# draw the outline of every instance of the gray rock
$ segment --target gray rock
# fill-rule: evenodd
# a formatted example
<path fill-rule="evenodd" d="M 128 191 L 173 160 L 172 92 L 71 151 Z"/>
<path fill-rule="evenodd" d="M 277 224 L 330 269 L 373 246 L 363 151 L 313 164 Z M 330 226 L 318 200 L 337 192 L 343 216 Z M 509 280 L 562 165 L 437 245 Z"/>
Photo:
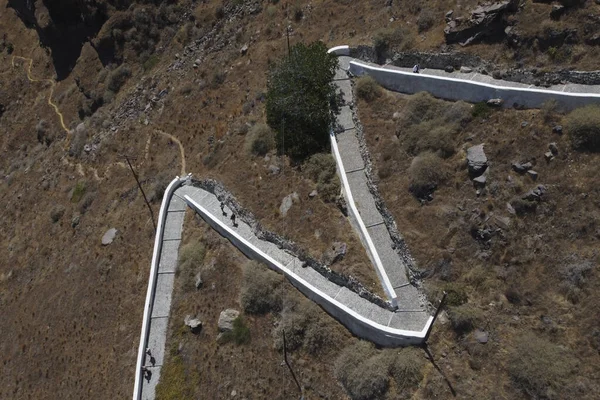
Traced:
<path fill-rule="evenodd" d="M 81 217 L 79 213 L 76 213 L 72 216 L 71 223 L 72 228 L 74 228 L 78 226 L 80 222 L 80 219 Z"/>
<path fill-rule="evenodd" d="M 545 194 L 546 190 L 545 186 L 539 184 L 536 188 L 531 190 L 526 193 L 522 197 L 523 200 L 530 200 L 528 201 L 540 200 L 543 195 Z"/>
<path fill-rule="evenodd" d="M 554 158 L 554 154 L 553 156 L 552 152 L 548 151 L 549 152 L 544 153 L 544 158 L 545 156 L 546 161 L 549 161 L 548 162 L 553 160 Z"/>
<path fill-rule="evenodd" d="M 489 336 L 488 332 L 481 330 L 480 331 L 479 329 L 474 332 L 474 337 L 476 341 L 482 344 L 486 344 L 489 340 Z"/>
<path fill-rule="evenodd" d="M 267 169 L 268 169 L 269 173 L 273 175 L 276 175 L 280 173 L 280 168 L 278 166 L 274 165 L 270 164 L 272 165 L 269 165 Z"/>
<path fill-rule="evenodd" d="M 446 22 L 450 22 L 452 19 L 453 14 L 453 10 L 449 10 L 445 15 L 445 20 Z"/>
<path fill-rule="evenodd" d="M 538 174 L 536 171 L 532 170 L 528 170 L 527 173 L 527 175 L 533 179 L 533 180 L 537 180 Z"/>
<path fill-rule="evenodd" d="M 490 99 L 487 101 L 487 105 L 494 107 L 500 107 L 502 106 L 504 102 L 503 100 L 499 98 L 494 98 L 496 99 Z"/>
<path fill-rule="evenodd" d="M 88 144 L 85 144 L 83 149 L 85 153 L 88 153 L 92 151 L 92 146 Z"/>
<path fill-rule="evenodd" d="M 346 243 L 340 242 L 334 242 L 325 252 L 322 257 L 322 262 L 326 265 L 331 265 L 343 259 L 347 251 L 347 247 Z"/>
<path fill-rule="evenodd" d="M 549 149 L 554 156 L 558 155 L 558 148 L 556 143 L 554 142 L 553 142 L 548 145 Z"/>
<path fill-rule="evenodd" d="M 312 191 L 311 191 L 308 196 L 310 197 L 308 198 L 313 198 L 317 196 L 318 195 L 318 191 L 316 189 Z"/>
<path fill-rule="evenodd" d="M 233 321 L 240 316 L 240 312 L 234 309 L 226 309 L 220 313 L 218 321 L 218 328 L 220 332 L 227 332 L 233 330 Z"/>
<path fill-rule="evenodd" d="M 486 169 L 488 165 L 487 161 L 488 161 L 484 151 L 484 143 L 479 145 L 473 146 L 467 149 L 467 160 L 469 173 L 472 177 L 476 177 L 481 175 Z"/>
<path fill-rule="evenodd" d="M 202 287 L 203 283 L 202 276 L 201 272 L 198 272 L 195 277 L 195 285 L 196 289 L 200 289 Z"/>
<path fill-rule="evenodd" d="M 513 206 L 509 203 L 506 204 L 507 211 L 511 214 L 516 214 L 516 211 Z"/>
<path fill-rule="evenodd" d="M 558 133 L 556 134 L 562 135 L 563 131 L 563 127 L 560 125 L 555 125 L 552 130 L 553 133 Z"/>
<path fill-rule="evenodd" d="M 394 112 L 393 116 L 392 117 L 393 120 L 397 120 L 400 119 L 400 118 L 402 114 L 399 112 Z"/>
<path fill-rule="evenodd" d="M 249 46 L 248 48 L 248 44 L 245 44 L 240 50 L 241 55 L 245 55 L 247 53 Z"/>
<path fill-rule="evenodd" d="M 483 174 L 473 179 L 473 184 L 474 182 L 475 186 L 481 187 L 485 186 L 486 182 L 486 174 Z"/>
<path fill-rule="evenodd" d="M 107 230 L 103 236 L 102 239 L 102 245 L 106 246 L 107 245 L 111 244 L 115 238 L 118 232 L 116 228 L 112 228 L 108 230 Z"/>
<path fill-rule="evenodd" d="M 454 67 L 452 65 L 448 65 L 444 68 L 445 72 L 450 73 L 454 72 Z"/>
<path fill-rule="evenodd" d="M 288 214 L 287 213 L 293 204 L 293 203 L 298 201 L 299 197 L 297 193 L 295 192 L 283 198 L 279 209 L 281 216 L 284 217 Z"/>
<path fill-rule="evenodd" d="M 533 166 L 531 162 L 524 163 L 522 164 L 518 162 L 514 162 L 512 165 L 512 169 L 516 172 L 523 174 L 530 170 Z"/>
<path fill-rule="evenodd" d="M 184 324 L 190 328 L 191 332 L 196 334 L 200 332 L 202 328 L 202 323 L 198 318 L 194 318 L 190 315 L 186 315 L 184 319 Z"/>
<path fill-rule="evenodd" d="M 471 73 L 473 71 L 472 68 L 465 66 L 461 66 L 460 68 L 460 72 L 463 73 Z"/>
<path fill-rule="evenodd" d="M 521 127 L 524 128 L 528 126 L 528 122 L 527 121 L 524 121 L 521 123 Z"/>

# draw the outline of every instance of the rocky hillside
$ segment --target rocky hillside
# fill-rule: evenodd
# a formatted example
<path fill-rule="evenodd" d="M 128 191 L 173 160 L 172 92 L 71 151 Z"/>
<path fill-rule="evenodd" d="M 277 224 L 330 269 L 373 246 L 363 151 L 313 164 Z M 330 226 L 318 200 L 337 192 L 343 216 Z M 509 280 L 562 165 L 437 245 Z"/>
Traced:
<path fill-rule="evenodd" d="M 493 70 L 523 69 L 550 72 L 574 69 L 589 70 L 597 69 L 599 5 L 594 2 L 506 2 L 493 6 L 478 6 L 478 2 L 381 0 L 352 1 L 180 0 L 0 0 L 0 150 L 0 193 L 3 227 L 0 231 L 0 308 L 6 317 L 0 320 L 4 373 L 0 377 L 0 398 L 89 398 L 122 398 L 130 395 L 153 239 L 152 223 L 123 156 L 129 156 L 156 213 L 165 185 L 174 175 L 188 172 L 222 181 L 269 229 L 289 237 L 319 259 L 335 241 L 348 244 L 346 259 L 335 267 L 377 292 L 379 287 L 364 252 L 338 207 L 323 190 L 314 198 L 307 196 L 320 185 L 302 166 L 294 165 L 271 148 L 258 154 L 251 149 L 264 115 L 265 74 L 271 62 L 286 54 L 286 30 L 292 43 L 322 40 L 327 45 L 366 45 L 385 62 L 420 53 L 462 53 L 480 59 Z M 299 195 L 284 218 L 279 211 L 282 199 L 295 192 Z M 301 355 L 305 363 L 331 373 L 316 357 Z M 118 230 L 112 242 L 103 246 L 102 236 L 111 228 Z M 431 369 L 421 386 L 438 381 Z M 217 367 L 213 379 L 225 378 Z M 279 360 L 274 349 L 268 359 Z"/>

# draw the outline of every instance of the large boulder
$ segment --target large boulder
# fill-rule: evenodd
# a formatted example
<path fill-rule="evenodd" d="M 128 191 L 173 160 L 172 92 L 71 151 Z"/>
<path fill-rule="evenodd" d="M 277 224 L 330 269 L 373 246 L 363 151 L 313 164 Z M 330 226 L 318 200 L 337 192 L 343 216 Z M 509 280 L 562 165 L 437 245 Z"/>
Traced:
<path fill-rule="evenodd" d="M 226 309 L 220 313 L 218 324 L 218 328 L 220 332 L 228 332 L 233 330 L 233 321 L 240 316 L 240 311 L 233 309 Z"/>
<path fill-rule="evenodd" d="M 450 44 L 457 43 L 464 45 L 486 38 L 496 39 L 504 37 L 507 24 L 505 14 L 517 11 L 519 4 L 519 0 L 506 0 L 491 4 L 481 5 L 472 10 L 469 19 L 460 18 L 450 18 L 444 31 L 445 35 L 446 43 Z"/>
<path fill-rule="evenodd" d="M 488 166 L 488 161 L 486 155 L 484 151 L 484 143 L 479 145 L 473 146 L 467 149 L 467 161 L 469 173 L 472 178 L 480 176 L 484 173 Z"/>

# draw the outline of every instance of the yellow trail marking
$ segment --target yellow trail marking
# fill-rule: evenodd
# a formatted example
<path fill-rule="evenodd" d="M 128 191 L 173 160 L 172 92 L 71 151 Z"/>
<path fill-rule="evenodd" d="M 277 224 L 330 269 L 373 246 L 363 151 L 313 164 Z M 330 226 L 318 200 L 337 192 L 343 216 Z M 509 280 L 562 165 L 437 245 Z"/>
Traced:
<path fill-rule="evenodd" d="M 64 118 L 57 105 L 52 100 L 53 95 L 56 83 L 53 79 L 42 79 L 34 78 L 31 72 L 33 61 L 31 58 L 20 56 L 12 56 L 11 63 L 13 68 L 16 67 L 15 63 L 15 59 L 21 59 L 28 62 L 28 66 L 26 69 L 27 77 L 30 82 L 46 82 L 51 85 L 47 100 L 48 105 L 52 107 L 59 118 L 61 126 L 66 133 L 66 145 L 64 149 L 68 149 L 70 142 L 70 131 L 66 126 L 64 122 Z M 181 161 L 181 176 L 185 176 L 185 169 L 186 165 L 185 158 L 185 154 L 183 146 L 179 139 L 170 134 L 160 130 L 156 130 L 157 133 L 166 137 L 173 141 L 179 146 Z M 124 162 L 117 162 L 107 167 L 102 178 L 99 176 L 96 168 L 91 167 L 87 167 L 93 171 L 94 179 L 99 181 L 106 179 L 109 175 L 108 173 L 111 167 L 116 166 L 127 168 Z M 75 165 L 64 158 L 63 161 L 68 165 L 75 168 L 80 175 L 85 176 L 84 168 L 79 162 Z M 145 153 L 144 160 L 148 158 L 148 154 L 150 150 L 150 146 L 152 135 L 150 132 L 145 148 Z"/>
<path fill-rule="evenodd" d="M 53 79 L 38 79 L 33 77 L 31 71 L 32 67 L 33 59 L 21 56 L 12 56 L 11 63 L 14 68 L 15 64 L 14 62 L 15 58 L 21 59 L 28 62 L 28 68 L 26 69 L 27 77 L 30 82 L 48 82 L 51 86 L 47 100 L 48 105 L 50 105 L 58 116 L 60 121 L 60 125 L 67 134 L 67 139 L 70 132 L 66 126 L 64 122 L 64 118 L 58 107 L 52 100 L 53 95 L 56 83 Z"/>

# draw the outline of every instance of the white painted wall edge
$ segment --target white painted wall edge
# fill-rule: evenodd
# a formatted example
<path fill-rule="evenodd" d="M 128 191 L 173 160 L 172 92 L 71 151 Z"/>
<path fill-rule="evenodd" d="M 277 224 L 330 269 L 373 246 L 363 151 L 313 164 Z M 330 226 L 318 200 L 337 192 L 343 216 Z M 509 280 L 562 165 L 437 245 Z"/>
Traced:
<path fill-rule="evenodd" d="M 392 74 L 405 75 L 413 77 L 417 76 L 424 79 L 430 79 L 442 81 L 454 82 L 477 86 L 489 88 L 501 91 L 506 91 L 510 90 L 517 91 L 535 93 L 561 95 L 559 96 L 581 97 L 600 98 L 600 94 L 592 93 L 563 92 L 554 90 L 518 87 L 510 86 L 500 86 L 487 83 L 461 79 L 434 75 L 420 74 L 387 68 L 377 67 L 366 63 L 353 60 L 349 62 L 350 66 L 350 72 L 359 76 L 363 74 L 362 70 L 366 70 L 377 71 Z"/>
<path fill-rule="evenodd" d="M 434 318 L 430 316 L 424 328 L 420 331 L 414 331 L 392 328 L 380 324 L 364 317 L 320 290 L 268 255 L 248 241 L 231 228 L 222 222 L 190 197 L 186 194 L 184 198 L 188 205 L 192 208 L 204 219 L 230 240 L 239 248 L 239 243 L 246 249 L 253 253 L 257 258 L 266 262 L 271 268 L 279 271 L 292 281 L 297 283 L 323 300 L 364 325 L 387 336 L 398 340 L 399 345 L 406 344 L 406 339 L 413 339 L 422 340 L 425 336 Z"/>
<path fill-rule="evenodd" d="M 162 247 L 164 226 L 168 209 L 173 192 L 186 180 L 178 178 L 178 176 L 171 181 L 164 193 L 159 214 L 149 278 L 148 286 L 145 304 L 136 365 L 135 376 L 135 381 L 133 395 L 133 400 L 141 400 L 141 394 L 142 368 L 146 350 L 149 331 L 149 325 L 152 305 L 155 293 L 156 285 L 157 275 Z"/>
<path fill-rule="evenodd" d="M 339 46 L 333 47 L 328 50 L 328 54 L 334 54 L 340 56 L 349 56 L 350 54 L 350 49 L 348 45 L 343 45 Z"/>
<path fill-rule="evenodd" d="M 382 285 L 390 298 L 393 306 L 397 307 L 397 296 L 395 290 L 392 285 L 382 264 L 381 260 L 373 243 L 369 233 L 356 207 L 345 171 L 337 143 L 335 134 L 331 133 L 330 138 L 332 151 L 337 164 L 338 170 L 347 198 L 348 206 L 351 210 L 362 234 L 365 239 L 367 246 L 367 251 L 370 253 L 376 267 L 378 274 L 382 280 Z"/>

